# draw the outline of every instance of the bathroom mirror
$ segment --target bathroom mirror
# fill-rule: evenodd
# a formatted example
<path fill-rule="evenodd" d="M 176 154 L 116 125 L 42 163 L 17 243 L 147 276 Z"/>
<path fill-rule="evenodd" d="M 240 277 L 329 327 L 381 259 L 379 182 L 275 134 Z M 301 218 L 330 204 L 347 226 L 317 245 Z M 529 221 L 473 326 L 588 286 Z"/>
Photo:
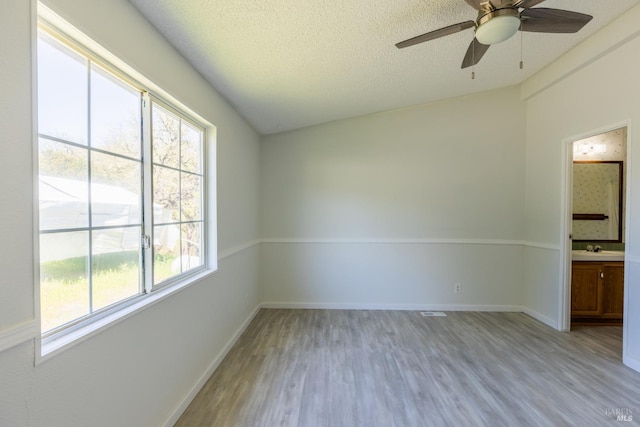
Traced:
<path fill-rule="evenodd" d="M 623 161 L 573 161 L 573 223 L 572 232 L 574 241 L 603 242 L 621 242 L 623 234 Z"/>

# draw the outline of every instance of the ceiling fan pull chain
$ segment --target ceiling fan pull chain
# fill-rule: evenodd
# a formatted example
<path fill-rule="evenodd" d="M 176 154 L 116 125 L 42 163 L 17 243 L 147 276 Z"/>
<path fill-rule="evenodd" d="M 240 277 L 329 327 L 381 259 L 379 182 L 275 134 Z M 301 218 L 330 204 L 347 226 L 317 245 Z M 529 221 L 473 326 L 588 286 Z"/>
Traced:
<path fill-rule="evenodd" d="M 472 43 L 472 70 L 471 77 L 473 81 L 475 78 L 475 34 Z"/>
<path fill-rule="evenodd" d="M 521 47 L 520 45 L 521 50 L 521 54 L 520 63 L 519 65 L 521 70 L 524 68 L 523 55 L 523 35 L 524 31 L 523 29 L 524 25 L 524 21 L 522 21 L 521 24 L 520 34 L 521 36 Z"/>

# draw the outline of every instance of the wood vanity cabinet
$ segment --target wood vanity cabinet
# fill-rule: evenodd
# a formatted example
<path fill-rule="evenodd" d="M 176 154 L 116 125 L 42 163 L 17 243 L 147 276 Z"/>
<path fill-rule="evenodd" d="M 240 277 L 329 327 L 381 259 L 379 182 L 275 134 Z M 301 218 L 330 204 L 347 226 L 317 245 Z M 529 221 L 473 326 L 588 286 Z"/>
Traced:
<path fill-rule="evenodd" d="M 572 266 L 571 295 L 571 315 L 576 321 L 603 320 L 613 321 L 617 320 L 622 321 L 623 316 L 624 284 L 624 262 L 618 261 L 603 262 L 593 261 L 573 261 Z"/>
<path fill-rule="evenodd" d="M 604 263 L 603 266 L 604 273 L 603 284 L 603 308 L 602 317 L 611 318 L 622 320 L 623 316 L 624 292 L 624 262 L 618 262 L 616 263 Z"/>

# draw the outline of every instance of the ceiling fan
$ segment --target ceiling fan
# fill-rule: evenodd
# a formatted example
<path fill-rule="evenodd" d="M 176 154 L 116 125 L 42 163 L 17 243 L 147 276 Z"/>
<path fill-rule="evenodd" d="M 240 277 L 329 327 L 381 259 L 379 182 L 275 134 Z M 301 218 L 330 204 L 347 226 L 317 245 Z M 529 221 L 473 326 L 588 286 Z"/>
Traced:
<path fill-rule="evenodd" d="M 532 8 L 545 0 L 464 0 L 472 7 L 479 12 L 475 21 L 466 21 L 452 25 L 411 38 L 395 44 L 400 49 L 453 34 L 471 28 L 475 28 L 475 36 L 466 53 L 461 68 L 466 68 L 477 64 L 492 44 L 500 43 L 510 38 L 518 31 L 550 33 L 574 33 L 578 31 L 591 20 L 592 16 L 576 12 L 549 8 Z"/>

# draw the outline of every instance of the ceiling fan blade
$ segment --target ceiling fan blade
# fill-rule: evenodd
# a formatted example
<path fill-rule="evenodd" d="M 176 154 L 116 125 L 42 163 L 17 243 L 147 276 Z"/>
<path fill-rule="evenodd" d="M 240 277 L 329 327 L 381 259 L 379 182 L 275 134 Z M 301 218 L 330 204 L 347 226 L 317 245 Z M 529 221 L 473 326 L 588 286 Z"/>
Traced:
<path fill-rule="evenodd" d="M 557 33 L 574 33 L 578 31 L 592 19 L 592 16 L 576 12 L 557 9 L 541 8 L 526 9 L 520 14 L 522 23 L 520 29 L 521 31 L 532 32 Z"/>
<path fill-rule="evenodd" d="M 546 0 L 519 0 L 521 1 L 516 1 L 514 4 L 515 7 L 520 8 L 530 8 L 545 1 Z"/>
<path fill-rule="evenodd" d="M 411 38 L 396 44 L 396 47 L 400 49 L 435 39 L 462 31 L 466 29 L 475 27 L 475 21 L 466 21 L 452 25 L 433 31 Z"/>
<path fill-rule="evenodd" d="M 461 68 L 466 68 L 477 64 L 489 48 L 491 45 L 487 45 L 481 44 L 475 37 L 469 46 L 467 51 L 463 60 Z"/>

